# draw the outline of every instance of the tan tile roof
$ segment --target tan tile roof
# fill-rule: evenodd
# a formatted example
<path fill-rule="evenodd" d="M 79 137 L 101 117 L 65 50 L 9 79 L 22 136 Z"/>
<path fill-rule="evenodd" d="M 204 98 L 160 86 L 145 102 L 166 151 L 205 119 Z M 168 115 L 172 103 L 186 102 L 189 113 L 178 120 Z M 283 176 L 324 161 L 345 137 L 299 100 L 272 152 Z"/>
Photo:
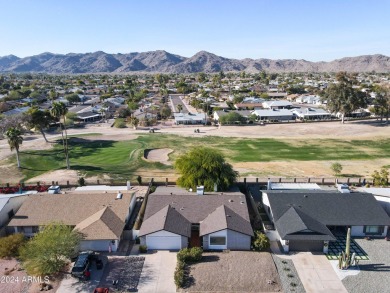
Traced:
<path fill-rule="evenodd" d="M 120 238 L 125 225 L 124 221 L 123 221 L 108 207 L 106 207 L 76 225 L 75 229 L 82 233 L 85 239 L 92 240 L 97 240 L 108 239 L 106 240 L 116 239 Z"/>
<path fill-rule="evenodd" d="M 125 220 L 128 215 L 130 202 L 133 194 L 127 193 L 123 193 L 122 199 L 116 199 L 117 193 L 84 193 L 60 194 L 43 194 L 29 195 L 8 226 L 38 226 L 46 224 L 53 221 L 60 222 L 73 226 L 79 225 L 92 238 L 99 236 L 100 237 L 104 236 L 103 230 L 106 231 L 108 236 L 118 235 L 120 221 L 124 224 Z M 103 229 L 98 233 L 98 229 Z"/>

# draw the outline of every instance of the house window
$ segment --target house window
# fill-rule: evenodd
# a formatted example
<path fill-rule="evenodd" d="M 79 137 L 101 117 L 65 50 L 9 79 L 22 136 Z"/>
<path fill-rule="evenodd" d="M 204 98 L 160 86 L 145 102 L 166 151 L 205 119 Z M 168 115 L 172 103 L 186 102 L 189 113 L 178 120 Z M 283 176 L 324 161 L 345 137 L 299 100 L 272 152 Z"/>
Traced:
<path fill-rule="evenodd" d="M 383 233 L 383 227 L 381 226 L 365 226 L 364 229 L 364 233 L 367 234 L 373 234 L 371 235 L 379 234 L 379 235 Z"/>
<path fill-rule="evenodd" d="M 216 236 L 211 236 L 210 239 L 210 245 L 226 245 L 226 237 Z"/>

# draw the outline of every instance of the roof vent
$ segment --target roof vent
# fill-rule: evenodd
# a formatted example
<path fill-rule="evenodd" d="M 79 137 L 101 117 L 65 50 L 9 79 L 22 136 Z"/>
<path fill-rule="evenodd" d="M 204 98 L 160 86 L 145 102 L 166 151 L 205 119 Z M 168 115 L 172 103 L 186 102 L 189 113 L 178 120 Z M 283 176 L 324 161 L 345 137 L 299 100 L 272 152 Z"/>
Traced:
<path fill-rule="evenodd" d="M 204 186 L 197 186 L 197 195 L 204 195 Z"/>
<path fill-rule="evenodd" d="M 308 195 L 305 194 L 304 197 L 307 198 L 308 198 Z"/>
<path fill-rule="evenodd" d="M 181 208 L 180 209 L 180 210 L 184 210 L 184 207 L 183 207 Z"/>
<path fill-rule="evenodd" d="M 234 201 L 231 199 L 227 200 L 232 203 Z"/>
<path fill-rule="evenodd" d="M 116 197 L 116 199 L 122 199 L 123 194 L 119 192 L 118 193 Z"/>
<path fill-rule="evenodd" d="M 241 201 L 240 204 L 244 204 L 244 201 Z"/>

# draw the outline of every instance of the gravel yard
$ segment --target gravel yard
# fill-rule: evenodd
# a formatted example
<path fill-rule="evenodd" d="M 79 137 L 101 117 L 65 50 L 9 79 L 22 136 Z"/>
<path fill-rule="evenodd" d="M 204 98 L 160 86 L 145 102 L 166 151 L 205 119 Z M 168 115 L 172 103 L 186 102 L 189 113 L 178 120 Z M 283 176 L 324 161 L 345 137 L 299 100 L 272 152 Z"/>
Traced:
<path fill-rule="evenodd" d="M 359 263 L 360 273 L 355 276 L 349 276 L 342 280 L 342 281 L 348 292 L 359 293 L 363 293 L 390 292 L 390 242 L 383 239 L 374 239 L 369 241 L 364 239 L 354 239 L 365 251 L 368 255 L 370 259 L 367 261 L 360 260 Z"/>
<path fill-rule="evenodd" d="M 279 276 L 272 258 L 271 254 L 267 252 L 254 252 L 232 251 L 227 253 L 217 252 L 208 252 L 203 254 L 202 261 L 198 263 L 189 265 L 189 285 L 180 292 L 279 292 L 283 290 L 280 281 Z"/>
<path fill-rule="evenodd" d="M 305 290 L 302 283 L 301 282 L 292 260 L 288 259 L 282 259 L 272 254 L 273 259 L 276 265 L 284 292 L 287 293 L 293 292 L 298 293 L 305 293 Z"/>
<path fill-rule="evenodd" d="M 99 285 L 101 287 L 107 287 L 113 288 L 112 282 L 118 280 L 118 284 L 116 287 L 117 290 L 121 292 L 135 292 L 137 288 L 139 280 L 142 270 L 145 258 L 143 257 L 135 257 L 131 256 L 129 257 L 110 257 L 108 265 L 106 268 Z"/>

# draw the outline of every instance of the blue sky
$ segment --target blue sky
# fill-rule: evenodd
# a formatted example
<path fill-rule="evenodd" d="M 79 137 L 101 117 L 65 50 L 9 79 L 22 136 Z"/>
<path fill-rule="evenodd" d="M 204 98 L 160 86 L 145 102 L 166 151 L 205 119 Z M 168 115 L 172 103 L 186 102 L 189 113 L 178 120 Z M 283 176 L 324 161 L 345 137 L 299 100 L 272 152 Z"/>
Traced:
<path fill-rule="evenodd" d="M 95 0 L 56 0 L 0 0 L 0 56 L 12 54 L 23 57 L 46 52 L 59 53 L 104 51 L 108 53 L 122 53 L 150 51 L 159 49 L 184 56 L 189 57 L 202 49 L 228 58 L 265 58 L 280 59 L 291 58 L 315 61 L 326 61 L 348 56 L 353 56 L 376 53 L 390 55 L 390 1 L 370 0 L 365 1 L 355 0 L 261 0 L 253 1 L 239 0 L 233 1 L 207 0 L 109 0 L 105 1 Z"/>

